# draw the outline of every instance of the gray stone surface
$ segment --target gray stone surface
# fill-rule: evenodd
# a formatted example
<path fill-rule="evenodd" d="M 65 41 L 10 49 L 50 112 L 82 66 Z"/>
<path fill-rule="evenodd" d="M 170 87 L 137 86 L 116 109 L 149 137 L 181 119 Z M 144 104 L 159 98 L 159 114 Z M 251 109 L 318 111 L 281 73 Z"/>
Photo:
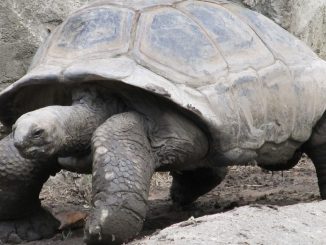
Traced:
<path fill-rule="evenodd" d="M 41 42 L 45 40 L 50 31 L 61 22 L 67 15 L 86 3 L 90 0 L 60 0 L 56 1 L 46 0 L 28 0 L 24 1 L 18 0 L 2 0 L 0 3 L 0 55 L 0 90 L 7 86 L 10 83 L 16 80 L 26 73 L 30 62 L 37 48 Z"/>
<path fill-rule="evenodd" d="M 242 0 L 244 4 L 259 12 L 260 12 L 269 17 L 312 47 L 314 51 L 324 59 L 326 59 L 326 0 L 255 0 Z"/>
<path fill-rule="evenodd" d="M 159 232 L 158 234 L 130 243 L 134 245 L 156 245 L 163 244 L 186 245 L 202 244 L 209 245 L 234 244 L 260 244 L 269 245 L 302 244 L 320 245 L 325 244 L 326 222 L 326 201 L 304 204 L 300 204 L 282 207 L 270 206 L 246 206 L 238 208 L 228 212 L 192 219 L 181 223 L 175 224 Z"/>

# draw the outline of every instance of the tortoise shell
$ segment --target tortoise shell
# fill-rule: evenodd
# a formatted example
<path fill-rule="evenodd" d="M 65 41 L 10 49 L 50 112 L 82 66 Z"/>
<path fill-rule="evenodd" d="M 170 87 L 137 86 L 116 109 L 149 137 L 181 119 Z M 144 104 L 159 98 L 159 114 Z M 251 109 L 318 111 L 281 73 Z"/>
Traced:
<path fill-rule="evenodd" d="M 51 104 L 69 104 L 68 88 L 87 82 L 99 81 L 107 87 L 113 87 L 122 84 L 131 88 L 137 88 L 171 101 L 176 106 L 183 108 L 204 122 L 212 138 L 211 147 L 216 154 L 237 162 L 244 162 L 250 159 L 282 161 L 290 158 L 298 147 L 309 138 L 313 127 L 326 110 L 326 63 L 320 59 L 302 42 L 264 16 L 238 5 L 225 1 L 176 1 L 171 0 L 127 1 L 108 0 L 93 3 L 74 13 L 56 29 L 38 51 L 27 74 L 0 93 L 0 120 L 7 125 L 12 125 L 20 115 L 28 111 Z"/>

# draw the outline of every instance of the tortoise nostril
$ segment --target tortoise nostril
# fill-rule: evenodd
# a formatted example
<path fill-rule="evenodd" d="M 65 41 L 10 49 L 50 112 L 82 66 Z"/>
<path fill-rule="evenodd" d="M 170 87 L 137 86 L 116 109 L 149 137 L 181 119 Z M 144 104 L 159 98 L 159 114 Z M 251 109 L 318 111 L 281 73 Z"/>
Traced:
<path fill-rule="evenodd" d="M 23 142 L 21 141 L 15 141 L 14 144 L 15 147 L 19 150 L 23 149 Z"/>

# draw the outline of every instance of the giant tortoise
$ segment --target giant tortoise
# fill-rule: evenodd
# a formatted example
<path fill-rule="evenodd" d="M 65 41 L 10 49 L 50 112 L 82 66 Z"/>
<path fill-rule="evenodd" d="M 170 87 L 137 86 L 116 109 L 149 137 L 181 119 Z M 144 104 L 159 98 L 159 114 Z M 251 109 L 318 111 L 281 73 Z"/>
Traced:
<path fill-rule="evenodd" d="M 187 1 L 166 0 L 130 1 L 106 0 L 93 3 L 74 13 L 56 29 L 38 51 L 28 73 L 0 94 L 0 121 L 13 127 L 12 141 L 24 157 L 38 160 L 56 157 L 82 157 L 92 154 L 92 178 L 93 184 L 92 209 L 85 230 L 85 239 L 88 244 L 119 244 L 135 236 L 141 229 L 145 218 L 150 180 L 154 171 L 171 171 L 173 176 L 171 192 L 172 199 L 179 204 L 187 204 L 219 184 L 225 173 L 226 166 L 256 161 L 262 168 L 273 170 L 289 169 L 297 163 L 302 153 L 307 153 L 315 164 L 322 199 L 326 197 L 326 64 L 304 44 L 267 18 L 243 7 L 223 0 Z"/>

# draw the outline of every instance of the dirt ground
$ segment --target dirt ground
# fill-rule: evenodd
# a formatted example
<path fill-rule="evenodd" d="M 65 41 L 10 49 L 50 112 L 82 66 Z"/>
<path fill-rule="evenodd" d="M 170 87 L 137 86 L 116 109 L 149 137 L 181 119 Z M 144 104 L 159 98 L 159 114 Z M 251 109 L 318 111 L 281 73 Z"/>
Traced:
<path fill-rule="evenodd" d="M 189 219 L 191 216 L 196 217 L 228 211 L 238 207 L 253 204 L 272 205 L 281 206 L 314 201 L 320 199 L 318 191 L 317 181 L 314 168 L 309 159 L 303 158 L 298 165 L 289 171 L 277 172 L 272 172 L 264 171 L 255 166 L 238 166 L 230 167 L 228 176 L 220 185 L 188 207 L 182 209 L 174 207 L 169 197 L 169 188 L 171 181 L 171 177 L 166 174 L 157 173 L 153 179 L 150 197 L 149 208 L 143 231 L 138 238 L 150 235 L 172 224 Z M 90 184 L 90 176 L 81 178 L 76 175 L 74 178 L 68 178 L 66 172 L 58 177 L 50 180 L 43 189 L 42 194 L 43 204 L 50 209 L 56 214 L 63 211 L 82 210 L 87 212 L 89 206 Z M 60 233 L 52 239 L 35 242 L 24 243 L 30 245 L 76 245 L 82 244 L 82 228 L 76 229 L 69 228 Z"/>

